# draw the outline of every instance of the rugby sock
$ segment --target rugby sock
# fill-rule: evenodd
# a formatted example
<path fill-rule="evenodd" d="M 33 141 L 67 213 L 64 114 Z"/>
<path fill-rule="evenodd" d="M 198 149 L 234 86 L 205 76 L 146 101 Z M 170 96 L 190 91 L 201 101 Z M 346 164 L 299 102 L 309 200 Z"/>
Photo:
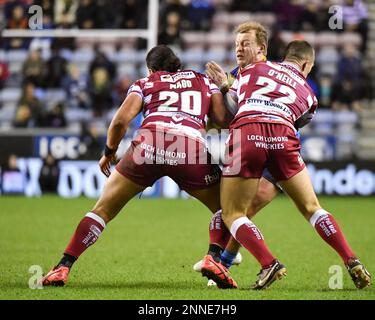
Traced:
<path fill-rule="evenodd" d="M 64 254 L 62 258 L 58 264 L 57 267 L 64 266 L 71 268 L 74 263 L 77 259 L 75 257 L 68 254 Z"/>
<path fill-rule="evenodd" d="M 213 259 L 217 262 L 220 262 L 220 259 L 222 251 L 223 251 L 222 248 L 215 244 L 210 244 L 209 246 L 208 255 L 211 255 Z"/>
<path fill-rule="evenodd" d="M 265 244 L 263 236 L 260 231 L 253 222 L 246 217 L 241 217 L 232 222 L 231 226 L 230 231 L 237 241 L 251 253 L 258 261 L 261 265 L 263 269 L 269 268 L 273 263 L 275 259 Z"/>
<path fill-rule="evenodd" d="M 231 252 L 226 249 L 225 249 L 221 255 L 221 264 L 225 266 L 225 267 L 229 269 L 232 265 L 237 255 L 237 252 Z"/>
<path fill-rule="evenodd" d="M 77 259 L 87 248 L 96 242 L 101 233 L 105 227 L 105 223 L 103 219 L 94 213 L 90 211 L 80 222 L 63 255 L 68 255 L 72 256 Z"/>
<path fill-rule="evenodd" d="M 314 213 L 310 219 L 310 222 L 324 241 L 328 243 L 342 258 L 345 264 L 347 264 L 348 259 L 355 257 L 355 255 L 346 240 L 339 226 L 332 215 L 323 209 L 320 209 Z"/>
<path fill-rule="evenodd" d="M 231 236 L 230 232 L 222 219 L 222 210 L 219 210 L 212 216 L 209 227 L 210 244 L 214 244 L 218 245 L 221 249 L 224 249 L 229 241 L 229 240 Z"/>

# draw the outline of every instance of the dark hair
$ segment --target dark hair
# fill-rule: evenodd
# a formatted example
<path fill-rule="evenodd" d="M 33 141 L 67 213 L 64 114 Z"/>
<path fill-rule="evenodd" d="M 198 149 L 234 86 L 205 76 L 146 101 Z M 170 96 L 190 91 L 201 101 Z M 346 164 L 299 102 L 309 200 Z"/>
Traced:
<path fill-rule="evenodd" d="M 314 50 L 312 46 L 307 41 L 301 40 L 296 40 L 289 43 L 286 49 L 285 60 L 299 61 L 312 60 L 314 56 Z"/>
<path fill-rule="evenodd" d="M 148 53 L 146 57 L 146 63 L 148 68 L 155 72 L 158 71 L 177 72 L 181 67 L 181 63 L 179 58 L 175 54 L 168 46 L 164 45 L 158 45 L 151 49 Z"/>

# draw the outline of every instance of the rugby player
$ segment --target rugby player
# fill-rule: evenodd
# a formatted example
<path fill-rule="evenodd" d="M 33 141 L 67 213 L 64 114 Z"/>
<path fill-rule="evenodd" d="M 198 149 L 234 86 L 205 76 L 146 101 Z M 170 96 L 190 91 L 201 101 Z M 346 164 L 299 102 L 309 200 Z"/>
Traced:
<path fill-rule="evenodd" d="M 227 150 L 230 161 L 224 164 L 221 189 L 222 218 L 235 239 L 257 259 L 261 266 L 261 270 L 256 281 L 252 286 L 253 289 L 264 289 L 286 273 L 286 268 L 270 252 L 259 229 L 246 215 L 256 194 L 264 168 L 267 168 L 293 201 L 302 214 L 316 230 L 320 237 L 340 255 L 356 287 L 360 289 L 370 286 L 371 276 L 347 242 L 338 224 L 332 215 L 321 207 L 315 193 L 305 164 L 300 154 L 300 141 L 296 136 L 295 121 L 308 113 L 310 120 L 317 109 L 317 100 L 312 90 L 306 82 L 306 78 L 314 65 L 315 51 L 307 41 L 293 41 L 287 47 L 284 61 L 280 63 L 268 62 L 260 62 L 249 65 L 242 70 L 231 87 L 230 92 L 238 104 L 238 110 L 231 124 Z"/>
<path fill-rule="evenodd" d="M 236 38 L 235 46 L 237 67 L 228 74 L 216 63 L 211 61 L 206 64 L 206 73 L 209 77 L 219 87 L 225 98 L 226 106 L 233 113 L 233 117 L 237 110 L 237 105 L 228 94 L 229 89 L 239 72 L 248 65 L 252 63 L 266 60 L 268 44 L 268 34 L 265 28 L 261 24 L 254 22 L 247 22 L 237 26 L 235 30 Z M 220 210 L 212 217 L 209 228 L 210 240 L 209 248 L 206 256 L 193 266 L 194 270 L 200 272 L 211 279 L 215 280 L 221 288 L 222 278 L 226 278 L 228 270 L 233 263 L 238 264 L 241 258 L 239 251 L 240 245 L 230 237 L 230 233 L 225 226 L 222 219 Z M 266 168 L 260 180 L 257 193 L 248 210 L 247 214 L 250 219 L 258 212 L 275 198 L 281 190 L 281 188 Z M 218 275 L 212 274 L 213 270 L 217 270 L 215 265 L 219 264 L 221 271 Z M 300 127 L 301 123 L 294 124 Z M 208 281 L 209 285 L 214 283 Z M 223 286 L 227 287 L 225 281 Z"/>
<path fill-rule="evenodd" d="M 135 82 L 130 88 L 124 101 L 114 116 L 108 129 L 105 151 L 99 162 L 102 171 L 108 178 L 102 194 L 92 210 L 81 220 L 66 249 L 62 258 L 42 280 L 43 285 L 62 286 L 66 284 L 71 267 L 83 252 L 96 241 L 106 226 L 134 196 L 163 176 L 169 176 L 183 189 L 206 205 L 213 214 L 220 209 L 220 182 L 221 171 L 219 165 L 211 163 L 211 156 L 208 152 L 204 135 L 208 115 L 217 123 L 222 126 L 229 124 L 230 119 L 223 103 L 223 97 L 216 85 L 204 75 L 191 70 L 178 71 L 181 67 L 180 61 L 169 47 L 161 45 L 151 49 L 146 58 L 149 76 Z M 114 171 L 110 172 L 111 164 L 115 162 L 117 148 L 125 134 L 129 124 L 142 111 L 145 118 L 135 138 Z M 230 286 L 237 286 L 231 282 Z"/>

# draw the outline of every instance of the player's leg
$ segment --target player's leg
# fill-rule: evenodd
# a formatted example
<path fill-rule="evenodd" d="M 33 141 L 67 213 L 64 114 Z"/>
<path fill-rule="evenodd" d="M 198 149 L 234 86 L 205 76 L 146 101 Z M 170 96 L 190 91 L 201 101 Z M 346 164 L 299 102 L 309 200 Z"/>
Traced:
<path fill-rule="evenodd" d="M 259 211 L 270 203 L 280 192 L 280 188 L 273 182 L 262 176 L 259 181 L 257 192 L 247 211 L 247 215 L 249 218 L 253 218 Z"/>
<path fill-rule="evenodd" d="M 211 255 L 215 261 L 220 262 L 221 253 L 227 244 L 231 235 L 221 218 L 220 197 L 220 184 L 219 183 L 209 188 L 202 189 L 196 190 L 186 190 L 189 194 L 196 198 L 205 205 L 206 205 L 213 214 L 210 222 L 209 231 L 210 242 L 208 252 L 207 254 Z"/>
<path fill-rule="evenodd" d="M 194 264 L 193 269 L 198 272 L 205 273 L 205 269 L 210 269 L 213 263 L 220 263 L 221 255 L 228 242 L 230 242 L 231 247 L 235 248 L 237 254 L 239 246 L 236 240 L 229 241 L 231 234 L 225 225 L 221 217 L 220 200 L 220 184 L 219 183 L 209 188 L 194 190 L 187 190 L 188 193 L 199 200 L 208 207 L 213 214 L 209 227 L 209 236 L 210 240 L 207 255 L 201 260 Z M 215 281 L 211 280 L 212 276 L 209 280 L 208 285 L 214 285 L 217 281 L 220 288 L 227 288 L 227 281 L 222 283 L 220 278 Z M 232 282 L 232 287 L 236 287 L 235 282 Z"/>
<path fill-rule="evenodd" d="M 251 219 L 263 208 L 267 205 L 279 194 L 280 190 L 276 185 L 267 178 L 262 176 L 259 181 L 257 192 L 247 211 L 247 218 Z M 240 245 L 232 236 L 227 245 L 221 255 L 221 263 L 229 269 L 233 264 L 238 264 L 240 255 L 239 254 Z"/>
<path fill-rule="evenodd" d="M 221 201 L 224 221 L 234 238 L 256 258 L 262 267 L 262 269 L 258 279 L 253 286 L 254 289 L 261 289 L 270 285 L 275 279 L 279 278 L 286 273 L 285 267 L 277 261 L 265 244 L 264 238 L 262 234 L 255 224 L 246 216 L 246 214 L 256 194 L 259 183 L 259 178 L 247 179 L 240 177 L 223 177 L 221 183 Z"/>
<path fill-rule="evenodd" d="M 116 170 L 114 170 L 107 181 L 102 194 L 92 210 L 80 221 L 69 243 L 64 252 L 64 254 L 60 261 L 43 279 L 43 285 L 50 285 L 61 286 L 66 283 L 69 271 L 73 264 L 84 251 L 90 246 L 95 243 L 106 226 L 106 224 L 114 218 L 128 201 L 145 188 L 133 182 L 129 179 L 122 175 Z"/>
<path fill-rule="evenodd" d="M 304 169 L 291 178 L 285 181 L 279 182 L 293 200 L 299 210 L 312 225 L 316 230 L 322 239 L 327 243 L 341 256 L 351 275 L 355 284 L 359 288 L 363 288 L 370 284 L 370 276 L 368 272 L 359 261 L 345 238 L 345 237 L 338 224 L 332 215 L 321 207 L 314 191 L 308 172 L 307 168 Z"/>

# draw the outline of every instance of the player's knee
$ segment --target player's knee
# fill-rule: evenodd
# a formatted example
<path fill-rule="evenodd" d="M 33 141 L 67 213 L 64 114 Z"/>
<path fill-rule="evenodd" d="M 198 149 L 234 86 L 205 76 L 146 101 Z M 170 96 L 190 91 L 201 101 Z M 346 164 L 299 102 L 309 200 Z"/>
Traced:
<path fill-rule="evenodd" d="M 252 217 L 264 207 L 269 203 L 271 202 L 272 198 L 270 200 L 270 198 L 267 193 L 263 192 L 258 192 L 257 196 L 254 198 L 248 210 L 247 215 L 248 217 Z"/>
<path fill-rule="evenodd" d="M 111 221 L 114 217 L 113 215 L 110 215 L 106 212 L 109 210 L 105 210 L 103 207 L 99 206 L 95 206 L 92 211 L 93 212 L 101 218 L 103 219 L 106 224 Z"/>
<path fill-rule="evenodd" d="M 277 194 L 278 192 L 274 185 L 269 182 L 264 182 L 267 180 L 264 180 L 259 184 L 256 196 L 254 198 L 251 203 L 246 216 L 250 217 L 255 216 L 255 214 L 272 201 Z"/>
<path fill-rule="evenodd" d="M 308 203 L 307 203 L 302 206 L 300 206 L 300 210 L 301 212 L 308 221 L 314 213 L 318 210 L 322 208 L 321 207 L 318 201 L 312 201 Z"/>

